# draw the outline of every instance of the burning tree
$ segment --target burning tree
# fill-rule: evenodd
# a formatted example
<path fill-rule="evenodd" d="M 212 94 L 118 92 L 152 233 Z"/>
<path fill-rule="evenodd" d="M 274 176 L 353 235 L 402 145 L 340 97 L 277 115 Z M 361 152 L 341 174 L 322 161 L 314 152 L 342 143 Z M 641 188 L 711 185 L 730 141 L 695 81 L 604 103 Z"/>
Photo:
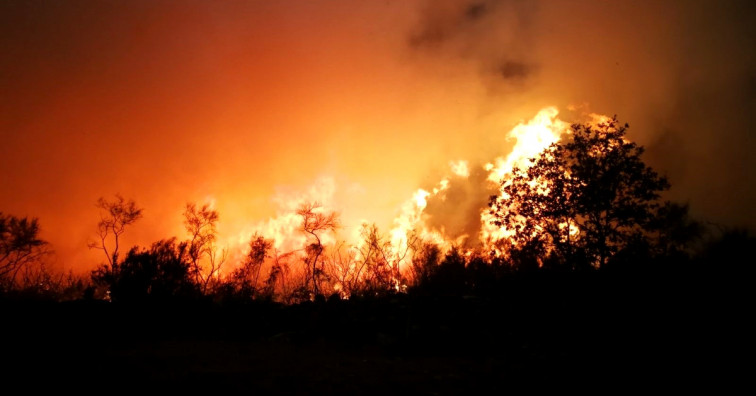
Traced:
<path fill-rule="evenodd" d="M 494 225 L 509 230 L 513 255 L 537 260 L 542 266 L 544 259 L 577 267 L 590 265 L 597 268 L 606 264 L 616 253 L 625 248 L 634 240 L 644 235 L 659 206 L 660 192 L 670 188 L 666 178 L 657 174 L 641 160 L 643 148 L 625 139 L 628 124 L 620 125 L 615 117 L 597 125 L 577 124 L 571 126 L 571 133 L 566 141 L 553 143 L 538 156 L 530 159 L 530 166 L 525 169 L 515 166 L 510 177 L 502 181 L 500 195 L 492 196 L 489 205 Z"/>

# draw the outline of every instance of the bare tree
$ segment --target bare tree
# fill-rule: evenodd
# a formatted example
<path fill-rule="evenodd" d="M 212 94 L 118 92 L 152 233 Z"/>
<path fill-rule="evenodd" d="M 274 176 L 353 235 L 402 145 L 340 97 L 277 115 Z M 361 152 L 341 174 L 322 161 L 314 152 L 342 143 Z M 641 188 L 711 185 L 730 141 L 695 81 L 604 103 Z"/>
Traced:
<path fill-rule="evenodd" d="M 206 293 L 212 281 L 216 279 L 227 257 L 227 250 L 223 249 L 219 252 L 216 245 L 217 233 L 216 225 L 219 218 L 218 212 L 206 204 L 200 207 L 193 203 L 188 203 L 184 213 L 185 227 L 190 236 L 188 243 L 190 260 L 192 265 L 192 272 L 198 285 L 200 285 L 202 292 Z"/>
<path fill-rule="evenodd" d="M 37 218 L 20 218 L 0 212 L 0 287 L 11 287 L 15 284 L 17 275 L 23 268 L 31 263 L 37 262 L 49 253 L 48 243 L 38 238 L 39 226 Z"/>
<path fill-rule="evenodd" d="M 354 294 L 370 294 L 374 295 L 394 292 L 402 290 L 407 286 L 407 280 L 402 272 L 402 264 L 414 247 L 417 239 L 416 232 L 412 231 L 407 234 L 407 243 L 395 247 L 386 235 L 381 234 L 376 224 L 363 224 L 360 231 L 361 241 L 357 246 L 346 246 L 343 242 L 330 248 L 324 258 L 329 276 L 334 280 L 342 296 L 348 296 Z"/>
<path fill-rule="evenodd" d="M 357 260 L 357 250 L 346 246 L 344 242 L 341 242 L 328 251 L 325 260 L 328 273 L 332 276 L 335 281 L 336 291 L 343 297 L 348 297 L 357 291 L 360 285 L 359 270 L 360 263 Z"/>
<path fill-rule="evenodd" d="M 100 220 L 98 224 L 97 235 L 99 240 L 89 242 L 89 248 L 95 248 L 103 250 L 106 257 L 107 261 L 111 268 L 117 267 L 120 240 L 120 236 L 125 232 L 126 228 L 142 217 L 142 208 L 138 208 L 134 200 L 125 200 L 120 194 L 116 194 L 116 199 L 112 202 L 106 200 L 102 197 L 98 199 L 96 206 L 101 210 L 100 215 Z M 112 236 L 113 241 L 111 249 L 108 248 L 108 238 Z"/>
<path fill-rule="evenodd" d="M 312 283 L 311 290 L 314 296 L 320 293 L 318 282 L 324 272 L 319 266 L 320 258 L 323 252 L 323 246 L 321 238 L 323 233 L 335 231 L 339 227 L 338 216 L 337 212 L 330 212 L 326 213 L 322 210 L 322 206 L 318 202 L 308 203 L 301 204 L 296 213 L 302 217 L 302 224 L 301 231 L 308 235 L 312 241 L 307 248 L 307 256 L 305 260 L 306 277 L 305 282 L 305 286 L 309 288 L 309 284 Z"/>

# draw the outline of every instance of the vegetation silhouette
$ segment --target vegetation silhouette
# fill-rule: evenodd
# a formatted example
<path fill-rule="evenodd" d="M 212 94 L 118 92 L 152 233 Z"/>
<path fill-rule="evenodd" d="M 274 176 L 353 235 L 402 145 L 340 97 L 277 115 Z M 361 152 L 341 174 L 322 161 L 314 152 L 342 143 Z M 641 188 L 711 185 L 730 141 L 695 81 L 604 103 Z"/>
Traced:
<path fill-rule="evenodd" d="M 193 266 L 191 248 L 188 243 L 184 242 L 177 243 L 175 239 L 157 241 L 148 249 L 132 248 L 123 260 L 110 266 L 103 266 L 93 272 L 92 277 L 95 284 L 107 287 L 110 299 L 115 302 L 133 302 L 137 303 L 195 299 L 201 294 L 203 283 L 199 283 L 193 275 Z"/>
<path fill-rule="evenodd" d="M 263 298 L 268 299 L 272 298 L 272 289 L 264 285 L 260 288 L 261 282 L 261 274 L 263 265 L 266 259 L 270 258 L 269 252 L 272 248 L 272 242 L 258 234 L 254 234 L 249 243 L 249 251 L 244 258 L 240 266 L 232 272 L 229 278 L 221 287 L 218 294 L 224 300 L 249 301 L 256 298 Z"/>
<path fill-rule="evenodd" d="M 200 287 L 203 293 L 207 293 L 214 282 L 218 283 L 218 275 L 227 259 L 227 250 L 223 249 L 219 252 L 216 243 L 217 230 L 216 226 L 219 216 L 218 212 L 206 204 L 200 207 L 193 203 L 187 203 L 184 215 L 184 225 L 191 238 L 187 243 L 189 256 L 191 261 L 191 273 L 195 281 Z"/>
<path fill-rule="evenodd" d="M 133 200 L 127 200 L 117 193 L 115 198 L 112 202 L 107 200 L 102 197 L 98 199 L 96 206 L 101 210 L 100 215 L 100 220 L 97 226 L 97 240 L 89 242 L 89 248 L 94 248 L 103 250 L 108 264 L 112 266 L 117 263 L 120 246 L 120 237 L 125 232 L 127 227 L 131 225 L 141 218 L 143 209 L 139 208 Z M 112 238 L 112 244 L 110 248 L 108 246 L 108 239 Z"/>
<path fill-rule="evenodd" d="M 53 272 L 45 264 L 49 244 L 39 238 L 38 220 L 0 214 L 0 282 L 0 307 L 9 325 L 1 328 L 0 339 L 9 340 L 5 353 L 25 371 L 46 363 L 46 371 L 74 375 L 77 370 L 117 383 L 141 385 L 140 381 L 159 380 L 173 389 L 198 384 L 284 394 L 309 392 L 385 394 L 400 389 L 436 394 L 481 393 L 518 380 L 526 384 L 592 382 L 599 378 L 642 386 L 660 381 L 678 384 L 688 376 L 715 378 L 716 369 L 736 370 L 727 363 L 749 337 L 746 313 L 750 308 L 750 262 L 756 238 L 743 229 L 714 229 L 690 216 L 688 205 L 662 201 L 661 196 L 670 184 L 642 161 L 643 148 L 625 140 L 626 129 L 614 118 L 598 125 L 573 125 L 570 138 L 549 148 L 501 184 L 503 195 L 489 201 L 496 225 L 513 231 L 494 252 L 442 246 L 411 231 L 399 248 L 373 224 L 363 225 L 358 246 L 325 243 L 339 226 L 338 214 L 310 201 L 297 208 L 300 236 L 306 236 L 305 248 L 287 251 L 266 235 L 252 234 L 243 257 L 235 263 L 218 243 L 216 227 L 220 214 L 209 205 L 187 204 L 183 216 L 188 238 L 167 237 L 146 248 L 135 246 L 122 255 L 122 235 L 140 219 L 144 211 L 129 199 L 97 200 L 100 216 L 93 248 L 101 249 L 107 258 L 87 279 Z M 83 352 L 92 359 L 82 367 L 68 367 L 66 359 Z M 673 376 L 670 366 L 686 375 Z"/>
<path fill-rule="evenodd" d="M 323 212 L 322 207 L 318 202 L 313 203 L 307 202 L 298 207 L 296 213 L 302 217 L 302 222 L 301 231 L 308 235 L 312 242 L 308 244 L 306 248 L 305 271 L 305 285 L 298 291 L 304 299 L 309 292 L 311 299 L 320 294 L 320 282 L 327 277 L 320 259 L 324 250 L 324 246 L 321 239 L 323 233 L 335 231 L 339 227 L 338 216 L 335 212 Z"/>

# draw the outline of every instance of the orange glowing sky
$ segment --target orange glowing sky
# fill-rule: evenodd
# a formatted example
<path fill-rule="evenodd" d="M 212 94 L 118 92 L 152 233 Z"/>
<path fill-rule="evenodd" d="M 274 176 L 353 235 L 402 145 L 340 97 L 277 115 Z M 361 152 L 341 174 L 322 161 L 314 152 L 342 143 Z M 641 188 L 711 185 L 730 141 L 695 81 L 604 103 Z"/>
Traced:
<path fill-rule="evenodd" d="M 228 238 L 277 214 L 279 201 L 308 194 L 329 194 L 332 206 L 341 212 L 347 233 L 363 218 L 386 228 L 418 187 L 433 187 L 453 160 L 488 161 L 512 149 L 505 133 L 546 106 L 558 106 L 565 121 L 583 111 L 615 115 L 631 124 L 630 137 L 647 147 L 646 161 L 671 178 L 670 198 L 690 202 L 695 216 L 726 225 L 756 226 L 754 118 L 756 114 L 756 15 L 749 1 L 714 2 L 664 1 L 387 1 L 204 1 L 3 1 L 0 6 L 0 212 L 40 218 L 44 238 L 52 242 L 57 263 L 66 268 L 89 269 L 99 263 L 101 252 L 86 250 L 98 219 L 96 198 L 121 193 L 145 208 L 144 218 L 128 232 L 127 244 L 146 244 L 175 234 L 183 238 L 181 213 L 186 202 L 214 202 L 221 215 L 220 233 Z"/>

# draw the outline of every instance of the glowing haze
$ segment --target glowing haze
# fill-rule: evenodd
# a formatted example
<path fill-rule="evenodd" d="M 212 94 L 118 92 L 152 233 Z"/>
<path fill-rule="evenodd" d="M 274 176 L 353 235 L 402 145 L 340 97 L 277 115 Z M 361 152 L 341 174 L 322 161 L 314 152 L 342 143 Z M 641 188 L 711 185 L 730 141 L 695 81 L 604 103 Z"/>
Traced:
<path fill-rule="evenodd" d="M 374 222 L 399 245 L 404 227 L 421 220 L 429 237 L 472 244 L 487 232 L 480 217 L 494 179 L 510 168 L 523 141 L 531 148 L 555 138 L 552 132 L 591 113 L 614 114 L 631 125 L 630 137 L 647 148 L 646 161 L 671 179 L 670 198 L 690 202 L 695 215 L 726 225 L 756 226 L 753 128 L 756 106 L 753 6 L 751 2 L 623 1 L 261 1 L 152 1 L 8 1 L 0 3 L 0 212 L 40 218 L 44 238 L 53 243 L 57 263 L 66 268 L 89 270 L 101 261 L 100 252 L 86 250 L 98 219 L 96 199 L 119 193 L 145 207 L 144 217 L 128 231 L 126 244 L 146 244 L 170 236 L 184 237 L 181 214 L 187 202 L 210 203 L 220 212 L 219 239 L 229 245 L 242 242 L 257 230 L 273 237 L 281 250 L 303 243 L 303 236 L 291 231 L 298 223 L 291 209 L 304 200 L 316 200 L 341 214 L 340 238 L 354 240 L 363 221 Z"/>

